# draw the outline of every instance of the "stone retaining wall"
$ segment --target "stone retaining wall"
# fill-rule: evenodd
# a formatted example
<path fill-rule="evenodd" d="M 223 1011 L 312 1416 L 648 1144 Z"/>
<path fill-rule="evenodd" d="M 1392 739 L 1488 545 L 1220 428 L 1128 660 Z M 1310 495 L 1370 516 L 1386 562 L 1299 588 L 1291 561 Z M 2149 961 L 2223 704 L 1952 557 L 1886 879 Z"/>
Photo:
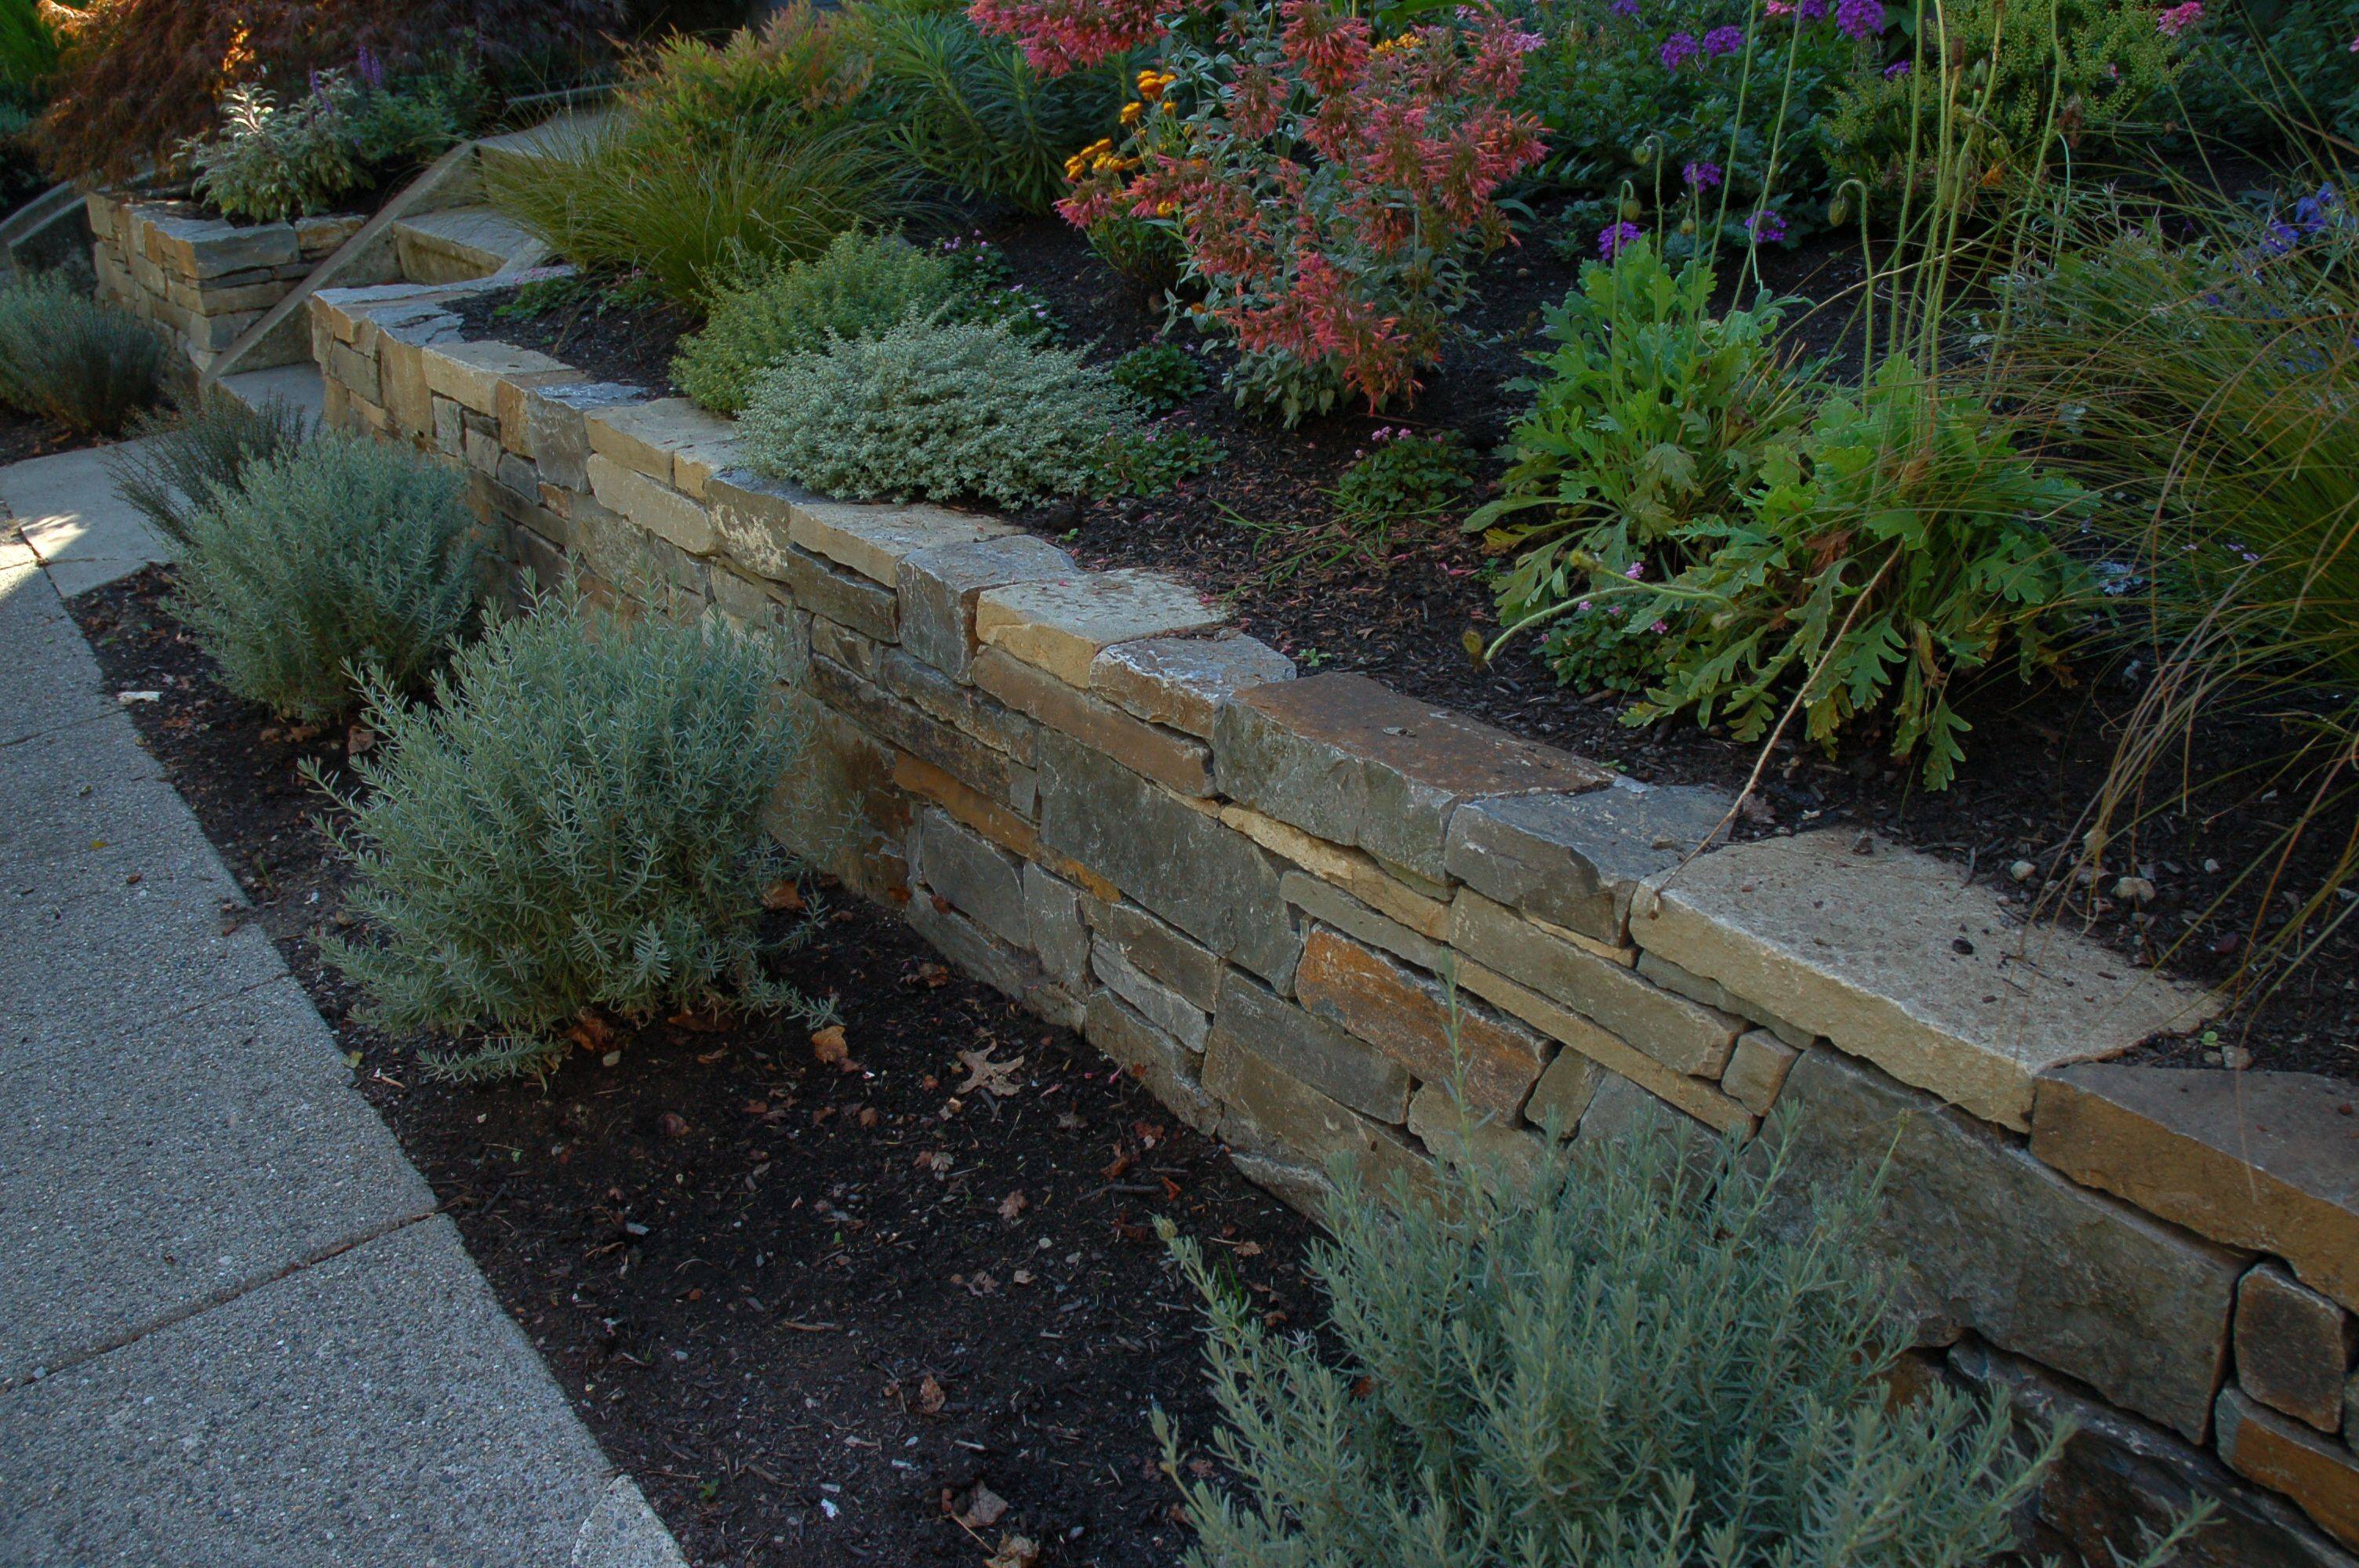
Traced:
<path fill-rule="evenodd" d="M 446 289 L 326 290 L 310 306 L 331 422 L 413 442 L 467 466 L 483 515 L 506 528 L 516 570 L 769 629 L 785 646 L 788 697 L 820 737 L 809 788 L 857 827 L 831 868 L 905 916 L 957 965 L 1094 1043 L 1268 1186 L 1303 1202 L 1340 1155 L 1381 1179 L 1477 1142 L 1516 1161 L 1539 1158 L 1547 1125 L 1585 1141 L 1658 1123 L 1699 1144 L 1798 1106 L 1795 1153 L 1806 1184 L 1889 1158 L 1877 1238 L 1900 1267 L 1929 1375 L 2006 1387 L 2083 1427 L 2040 1509 L 2046 1546 L 2082 1548 L 2201 1493 L 2223 1497 L 2228 1513 L 2189 1562 L 2353 1566 L 2359 1533 L 2359 1388 L 2352 1379 L 2359 1297 L 2359 1121 L 2350 1087 L 2315 1076 L 2164 1070 L 2105 1063 L 2158 1029 L 2198 1024 L 2215 1005 L 2066 933 L 2023 931 L 2006 903 L 1939 860 L 1843 830 L 1778 836 L 1691 856 L 1730 804 L 1708 789 L 1648 787 L 1347 674 L 1305 676 L 1185 586 L 1145 571 L 1086 572 L 1053 546 L 976 513 L 831 502 L 740 470 L 731 426 L 678 399 L 592 381 L 538 352 L 460 340 Z M 1453 1007 L 1466 1095 L 1484 1119 L 1469 1127 L 1450 1106 Z"/>
<path fill-rule="evenodd" d="M 114 301 L 165 329 L 199 374 L 365 222 L 362 215 L 332 215 L 241 226 L 207 214 L 189 203 L 140 201 L 98 191 L 86 197 L 100 297 Z M 296 337 L 282 357 L 247 358 L 245 370 L 301 361 L 302 341 Z"/>

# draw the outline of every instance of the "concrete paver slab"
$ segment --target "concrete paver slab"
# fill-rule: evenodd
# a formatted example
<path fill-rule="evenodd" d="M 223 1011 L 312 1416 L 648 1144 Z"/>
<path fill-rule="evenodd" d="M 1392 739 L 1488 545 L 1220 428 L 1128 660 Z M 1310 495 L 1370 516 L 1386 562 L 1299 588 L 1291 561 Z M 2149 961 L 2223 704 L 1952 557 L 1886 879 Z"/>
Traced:
<path fill-rule="evenodd" d="M 563 1568 L 614 1474 L 523 1336 L 500 1311 L 446 1217 L 407 1227 L 149 1336 L 120 1350 L 0 1398 L 0 1563 L 176 1568 Z"/>
<path fill-rule="evenodd" d="M 8 1266 L 0 1271 L 0 1383 L 23 1378 L 266 1281 L 301 1263 L 432 1211 L 435 1200 L 368 1104 L 353 1088 L 334 1042 L 291 977 L 183 1014 L 105 1038 L 64 1033 L 0 1041 L 0 1234 L 10 1236 Z"/>
<path fill-rule="evenodd" d="M 117 492 L 109 465 L 116 448 L 90 448 L 23 461 L 0 470 L 0 502 L 17 521 L 25 540 L 49 571 L 58 593 L 68 598 L 128 575 L 150 564 L 172 558 L 170 547 Z"/>
<path fill-rule="evenodd" d="M 256 986 L 283 973 L 285 966 L 260 927 L 224 917 L 220 905 L 228 893 L 212 879 L 189 877 L 98 888 L 87 895 L 60 903 L 39 924 L 12 931 L 12 949 L 0 968 L 0 1038 L 35 1033 L 69 1033 L 81 1038 L 133 1028 L 152 1017 L 179 1012 Z"/>

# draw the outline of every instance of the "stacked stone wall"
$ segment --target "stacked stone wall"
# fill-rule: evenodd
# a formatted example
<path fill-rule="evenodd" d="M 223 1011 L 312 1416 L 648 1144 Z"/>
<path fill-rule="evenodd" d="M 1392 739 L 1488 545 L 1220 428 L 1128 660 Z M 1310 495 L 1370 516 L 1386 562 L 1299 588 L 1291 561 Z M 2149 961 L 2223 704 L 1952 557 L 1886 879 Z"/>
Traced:
<path fill-rule="evenodd" d="M 335 215 L 245 226 L 205 215 L 184 203 L 138 201 L 104 191 L 86 197 L 100 297 L 118 303 L 164 330 L 200 374 L 365 222 L 360 215 Z M 301 360 L 301 339 L 293 339 L 286 357 L 275 361 L 248 359 L 245 370 Z"/>

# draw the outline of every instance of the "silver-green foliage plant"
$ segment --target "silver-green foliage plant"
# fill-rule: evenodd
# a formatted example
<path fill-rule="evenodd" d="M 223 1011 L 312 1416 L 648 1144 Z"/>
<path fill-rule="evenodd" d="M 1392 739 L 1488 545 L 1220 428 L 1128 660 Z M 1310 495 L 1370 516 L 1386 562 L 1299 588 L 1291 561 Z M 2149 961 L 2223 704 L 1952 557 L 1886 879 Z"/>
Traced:
<path fill-rule="evenodd" d="M 362 671 L 381 689 L 414 688 L 438 667 L 477 621 L 485 546 L 458 472 L 408 450 L 364 438 L 325 434 L 289 454 L 246 466 L 235 491 L 218 489 L 188 519 L 175 609 L 215 662 L 229 689 L 284 715 L 315 721 L 342 717 L 363 700 Z"/>
<path fill-rule="evenodd" d="M 18 276 L 0 286 L 0 402 L 86 435 L 109 435 L 120 430 L 134 414 L 152 404 L 159 392 L 167 349 L 156 330 L 123 309 L 96 301 L 61 273 Z"/>
<path fill-rule="evenodd" d="M 1380 1202 L 1346 1179 L 1325 1209 L 1332 1239 L 1314 1249 L 1310 1268 L 1331 1303 L 1326 1336 L 1281 1333 L 1187 1240 L 1173 1245 L 1208 1307 L 1210 1379 L 1224 1421 L 1210 1447 L 1237 1489 L 1196 1477 L 1168 1420 L 1156 1422 L 1199 1541 L 1186 1560 L 1200 1568 L 1497 1568 L 1503 1564 L 1626 1568 L 1958 1568 L 1991 1563 L 2017 1546 L 2016 1520 L 2069 1433 L 2020 1433 L 2009 1408 L 1935 1387 L 1915 1403 L 1894 1406 L 1888 1379 L 1904 1347 L 1864 1234 L 1870 1195 L 1859 1186 L 1803 1195 L 1787 1177 L 1788 1128 L 1776 1123 L 1760 1145 L 1684 1160 L 1662 1133 L 1630 1135 L 1516 1181 L 1482 1164 L 1435 1167 L 1432 1188 Z"/>
<path fill-rule="evenodd" d="M 849 232 L 839 236 L 817 258 L 760 265 L 741 280 L 715 293 L 705 328 L 683 341 L 671 371 L 680 390 L 705 408 L 734 416 L 744 408 L 758 375 L 794 353 L 825 351 L 832 340 L 873 336 L 911 316 L 929 314 L 950 305 L 961 289 L 951 263 L 897 236 Z"/>
<path fill-rule="evenodd" d="M 214 136 L 183 143 L 180 155 L 194 168 L 193 189 L 225 215 L 262 222 L 281 222 L 329 211 L 337 200 L 363 185 L 366 174 L 356 156 L 342 98 L 330 85 L 324 86 L 283 107 L 267 90 L 249 85 L 232 90 L 222 102 L 223 129 Z"/>
<path fill-rule="evenodd" d="M 540 598 L 527 617 L 501 622 L 435 679 L 430 704 L 411 704 L 385 682 L 369 683 L 368 721 L 382 738 L 376 752 L 355 762 L 362 788 L 338 795 L 346 817 L 337 835 L 356 866 L 350 907 L 375 935 L 373 942 L 328 941 L 327 955 L 366 991 L 370 1019 L 386 1029 L 494 1033 L 470 1054 L 429 1057 L 442 1072 L 476 1076 L 546 1068 L 561 1050 L 551 1033 L 592 1008 L 634 1020 L 727 1003 L 819 1016 L 824 1011 L 762 972 L 764 892 L 784 871 L 759 822 L 766 801 L 799 756 L 805 738 L 777 700 L 777 650 L 713 617 L 682 622 L 650 613 L 627 622 L 565 593 Z"/>
<path fill-rule="evenodd" d="M 758 380 L 741 427 L 749 460 L 755 468 L 843 499 L 978 500 L 1018 508 L 1052 497 L 1090 493 L 1099 483 L 1098 456 L 1109 433 L 1136 423 L 1134 405 L 1105 373 L 1069 351 L 1028 344 L 1004 325 L 915 319 L 864 340 L 833 341 L 825 352 L 797 354 Z"/>
<path fill-rule="evenodd" d="M 305 439 L 307 421 L 299 410 L 275 396 L 254 406 L 223 393 L 198 397 L 168 415 L 143 414 L 132 425 L 135 440 L 115 448 L 107 460 L 119 493 L 168 539 L 186 550 L 192 514 L 219 492 L 235 492 L 248 466 L 290 454 Z"/>

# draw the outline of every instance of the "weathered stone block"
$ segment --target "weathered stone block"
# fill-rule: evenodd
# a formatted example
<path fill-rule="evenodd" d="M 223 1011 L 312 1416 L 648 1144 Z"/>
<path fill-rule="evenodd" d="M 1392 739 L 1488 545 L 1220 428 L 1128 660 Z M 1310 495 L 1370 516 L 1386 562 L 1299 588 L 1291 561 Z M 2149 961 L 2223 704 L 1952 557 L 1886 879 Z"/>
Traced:
<path fill-rule="evenodd" d="M 1801 1108 L 1792 1140 L 1794 1193 L 1802 1193 L 1883 1167 L 1885 1178 L 1869 1232 L 1874 1246 L 1902 1263 L 1903 1297 L 1932 1339 L 1950 1337 L 1960 1326 L 2084 1380 L 2113 1400 L 2201 1442 L 2209 1422 L 2211 1397 L 2224 1370 L 2229 1314 L 2246 1258 L 2187 1235 L 2117 1201 L 2070 1183 L 1978 1121 L 1835 1050 L 1807 1051 L 1788 1076 L 1782 1098 Z"/>
<path fill-rule="evenodd" d="M 1074 689 L 1036 666 L 1018 661 L 995 649 L 985 648 L 973 658 L 969 675 L 978 687 L 1036 720 L 1070 736 L 1179 794 L 1202 797 L 1212 792 L 1211 750 L 1199 740 L 1148 724 L 1111 705 Z"/>
<path fill-rule="evenodd" d="M 1546 1130 L 1552 1126 L 1559 1137 L 1571 1138 L 1600 1087 L 1608 1078 L 1616 1077 L 1590 1056 L 1575 1050 L 1560 1050 L 1542 1074 L 1525 1107 L 1524 1119 L 1528 1125 Z"/>
<path fill-rule="evenodd" d="M 2359 1548 L 2359 1454 L 2253 1402 L 2235 1388 L 2221 1392 L 2217 1411 L 2219 1453 L 2230 1467 L 2245 1476 L 2288 1496 L 2325 1531 L 2346 1547 Z"/>
<path fill-rule="evenodd" d="M 2343 1407 L 2354 1354 L 2359 1351 L 2359 1322 L 2326 1297 L 2299 1284 L 2277 1263 L 2265 1261 L 2245 1276 L 2239 1289 L 2234 1322 L 2236 1383 L 2253 1400 L 2331 1434 L 2343 1426 Z"/>
<path fill-rule="evenodd" d="M 1446 937 L 1449 922 L 1448 904 L 1393 877 L 1367 853 L 1328 843 L 1278 820 L 1245 807 L 1232 805 L 1222 807 L 1222 821 L 1320 880 L 1330 882 L 1391 921 L 1435 942 Z"/>
<path fill-rule="evenodd" d="M 881 649 L 876 659 L 880 684 L 931 717 L 954 727 L 991 748 L 1004 752 L 1027 767 L 1036 763 L 1038 726 L 1029 718 L 1002 704 L 987 693 L 961 686 L 938 670 L 912 657 L 897 646 Z"/>
<path fill-rule="evenodd" d="M 1450 873 L 1495 901 L 1608 943 L 1625 942 L 1631 898 L 1640 881 L 1674 865 L 1717 828 L 1730 804 L 1718 791 L 1689 786 L 1652 786 L 1616 777 L 1608 787 L 1572 794 L 1524 795 L 1473 803 L 1452 816 L 1443 863 Z"/>
<path fill-rule="evenodd" d="M 730 557 L 750 574 L 776 581 L 785 581 L 790 544 L 791 487 L 739 468 L 712 474 L 707 482 L 705 498 L 715 527 Z"/>
<path fill-rule="evenodd" d="M 1022 871 L 1028 943 L 1050 978 L 1065 987 L 1080 989 L 1088 973 L 1091 936 L 1083 917 L 1081 891 L 1034 864 L 1027 863 Z"/>
<path fill-rule="evenodd" d="M 1220 954 L 1285 989 L 1291 980 L 1301 942 L 1278 891 L 1279 867 L 1258 847 L 1140 776 L 1076 741 L 1050 730 L 1040 737 L 1041 790 L 1040 836 L 1044 843 L 1110 879 L 1129 896 Z"/>
<path fill-rule="evenodd" d="M 1430 1152 L 1453 1166 L 1470 1167 L 1480 1173 L 1486 1186 L 1527 1192 L 1546 1173 L 1549 1152 L 1544 1136 L 1513 1119 L 1460 1104 L 1443 1086 L 1429 1084 L 1419 1088 L 1408 1108 L 1408 1129 Z"/>
<path fill-rule="evenodd" d="M 2352 1310 L 2359 1311 L 2359 1093 L 2348 1083 L 2314 1075 L 2168 1069 L 2092 1063 L 2062 1068 L 2040 1083 L 2033 1120 L 2032 1152 L 2079 1182 L 2117 1194 L 2148 1211 L 2228 1245 L 2271 1252 L 2288 1260 L 2297 1277 Z"/>
<path fill-rule="evenodd" d="M 1750 1133 L 1756 1122 L 1751 1113 L 1712 1082 L 1679 1073 L 1640 1052 L 1595 1022 L 1475 963 L 1462 960 L 1456 966 L 1460 986 L 1509 1014 L 1717 1130 Z"/>
<path fill-rule="evenodd" d="M 801 692 L 788 691 L 783 701 L 789 715 L 810 728 L 813 738 L 800 766 L 783 780 L 765 812 L 765 826 L 780 842 L 873 899 L 889 901 L 908 898 L 907 868 L 902 853 L 911 819 L 909 797 L 896 783 L 896 753 L 856 724 Z"/>
<path fill-rule="evenodd" d="M 462 438 L 462 449 L 465 460 L 471 468 L 490 476 L 497 477 L 503 454 L 494 435 L 473 429 L 465 429 Z"/>
<path fill-rule="evenodd" d="M 917 708 L 830 660 L 813 654 L 805 679 L 810 694 L 867 730 L 1022 814 L 1028 812 L 1037 794 L 1037 777 L 1032 770 L 954 728 L 929 717 Z"/>
<path fill-rule="evenodd" d="M 777 580 L 784 581 L 799 606 L 883 643 L 896 640 L 897 631 L 897 602 L 894 597 L 867 579 L 837 570 L 823 560 L 790 546 L 773 558 Z M 733 544 L 731 557 L 763 577 L 774 575 L 753 565 Z"/>
<path fill-rule="evenodd" d="M 864 679 L 874 682 L 879 680 L 879 657 L 886 646 L 824 617 L 812 617 L 812 646 L 815 653 L 840 665 Z"/>
<path fill-rule="evenodd" d="M 1022 582 L 982 590 L 976 600 L 975 630 L 978 642 L 1039 666 L 1077 689 L 1088 689 L 1092 665 L 1100 652 L 1113 644 L 1161 635 L 1211 631 L 1226 620 L 1226 612 L 1206 602 L 1194 590 L 1157 574 L 1128 568 Z"/>
<path fill-rule="evenodd" d="M 1203 1085 L 1223 1106 L 1219 1136 L 1246 1152 L 1319 1172 L 1335 1162 L 1355 1167 L 1364 1187 L 1376 1192 L 1388 1190 L 1397 1177 L 1419 1188 L 1430 1186 L 1430 1168 L 1421 1154 L 1389 1129 L 1370 1121 L 1224 1036 L 1216 1038 L 1205 1053 Z"/>
<path fill-rule="evenodd" d="M 918 549 L 900 557 L 896 579 L 905 647 L 955 679 L 967 680 L 976 645 L 974 625 L 976 599 L 986 589 L 1070 576 L 1079 570 L 1068 555 L 1031 535 L 1016 534 Z"/>
<path fill-rule="evenodd" d="M 527 434 L 526 449 L 548 482 L 570 490 L 585 492 L 590 489 L 587 462 L 592 453 L 586 426 L 587 413 L 625 406 L 647 396 L 646 389 L 617 383 L 577 382 L 519 389 Z"/>
<path fill-rule="evenodd" d="M 1595 1020 L 1625 1042 L 1682 1075 L 1717 1078 L 1726 1065 L 1744 1021 L 1656 987 L 1633 970 L 1549 935 L 1508 908 L 1468 888 L 1453 901 L 1450 942 L 1461 953 Z"/>
<path fill-rule="evenodd" d="M 1139 1016 L 1112 992 L 1101 989 L 1089 995 L 1082 1033 L 1097 1047 L 1190 1128 L 1210 1136 L 1220 1119 L 1220 1104 L 1201 1082 L 1194 1059 L 1183 1044 Z"/>
<path fill-rule="evenodd" d="M 1216 955 L 1137 905 L 1125 901 L 1108 903 L 1092 899 L 1083 908 L 1084 916 L 1100 937 L 1142 972 L 1179 993 L 1194 1008 L 1209 1013 L 1216 1005 L 1225 965 Z"/>
<path fill-rule="evenodd" d="M 1467 1100 L 1480 1108 L 1511 1113 L 1519 1110 L 1552 1050 L 1550 1044 L 1520 1024 L 1496 1018 L 1452 995 L 1437 980 L 1320 926 L 1307 937 L 1294 988 L 1305 1009 L 1386 1052 L 1421 1081 L 1448 1081 L 1462 1071 Z"/>
<path fill-rule="evenodd" d="M 342 342 L 331 342 L 324 369 L 328 380 L 343 384 L 347 389 L 373 402 L 381 401 L 382 394 L 379 382 L 378 362 L 374 357 L 363 355 Z"/>
<path fill-rule="evenodd" d="M 460 457 L 463 449 L 463 409 L 451 399 L 429 396 L 429 426 L 434 449 L 446 456 Z"/>
<path fill-rule="evenodd" d="M 897 587 L 899 564 L 905 557 L 926 549 L 973 542 L 1015 532 L 1012 526 L 992 518 L 922 504 L 847 503 L 799 494 L 790 505 L 790 542 L 888 588 Z"/>
<path fill-rule="evenodd" d="M 735 467 L 740 460 L 739 445 L 734 436 L 696 441 L 673 451 L 672 484 L 682 492 L 701 500 L 708 498 L 712 478 Z"/>
<path fill-rule="evenodd" d="M 1332 883 L 1301 871 L 1288 870 L 1281 879 L 1280 891 L 1287 902 L 1313 920 L 1330 926 L 1366 946 L 1378 948 L 1400 957 L 1419 968 L 1439 973 L 1452 963 L 1452 955 L 1441 945 L 1370 908 Z"/>
<path fill-rule="evenodd" d="M 1171 988 L 1141 972 L 1123 953 L 1101 935 L 1092 949 L 1091 972 L 1094 978 L 1140 1015 L 1194 1052 L 1205 1048 L 1211 1022 L 1209 1015 Z"/>
<path fill-rule="evenodd" d="M 1723 1089 L 1756 1116 L 1768 1114 L 1794 1062 L 1799 1059 L 1799 1051 L 1767 1030 L 1752 1030 L 1739 1038 L 1721 1080 Z"/>
<path fill-rule="evenodd" d="M 1636 954 L 1635 967 L 1639 974 L 1658 986 L 1732 1015 L 1752 1017 L 1764 1011 L 1758 1004 L 1735 996 L 1717 982 L 1694 974 L 1652 952 Z M 1775 1019 L 1756 1018 L 1761 1026 L 1798 1051 L 1809 1048 L 1815 1041 L 1809 1032 Z"/>
<path fill-rule="evenodd" d="M 984 981 L 1005 995 L 1020 1001 L 1044 979 L 1033 957 L 1006 946 L 959 914 L 923 897 L 913 899 L 904 911 L 909 925 L 962 971 Z"/>
<path fill-rule="evenodd" d="M 490 341 L 438 344 L 425 351 L 424 365 L 429 390 L 479 414 L 495 418 L 498 414 L 498 383 L 505 375 L 563 373 L 571 368 L 546 353 Z"/>
<path fill-rule="evenodd" d="M 1212 1035 L 1258 1057 L 1342 1104 L 1386 1123 L 1398 1125 L 1408 1117 L 1411 1080 L 1408 1070 L 1397 1061 L 1288 1001 L 1234 969 L 1223 978 L 1212 1022 Z"/>
<path fill-rule="evenodd" d="M 537 372 L 503 374 L 495 388 L 495 417 L 503 449 L 528 460 L 534 457 L 527 399 L 528 393 L 545 387 L 584 384 L 587 377 L 568 366 Z"/>
<path fill-rule="evenodd" d="M 1603 770 L 1399 694 L 1363 675 L 1335 674 L 1260 686 L 1231 696 L 1218 708 L 1213 737 L 1219 790 L 1236 802 L 1329 840 L 1360 848 L 1436 881 L 1445 879 L 1444 838 L 1451 814 L 1471 798 L 1528 791 L 1589 789 L 1607 782 Z"/>
<path fill-rule="evenodd" d="M 599 406 L 586 414 L 586 427 L 591 449 L 620 466 L 669 486 L 674 477 L 674 454 L 680 449 L 731 439 L 734 425 L 708 413 L 683 397 L 665 397 L 648 401 Z"/>
<path fill-rule="evenodd" d="M 1239 691 L 1296 677 L 1294 662 L 1257 639 L 1226 632 L 1205 637 L 1155 637 L 1111 645 L 1097 654 L 1091 666 L 1090 689 L 1143 719 L 1210 739 L 1219 702 Z"/>
<path fill-rule="evenodd" d="M 622 467 L 593 451 L 586 463 L 592 490 L 599 503 L 692 555 L 711 555 L 718 546 L 718 538 L 703 505 L 638 471 Z"/>
<path fill-rule="evenodd" d="M 1616 1073 L 1603 1071 L 1577 1129 L 1577 1143 L 1591 1147 L 1607 1144 L 1626 1145 L 1645 1137 L 1667 1141 L 1675 1162 L 1695 1179 L 1712 1169 L 1723 1148 L 1723 1134 Z"/>
<path fill-rule="evenodd" d="M 1633 904 L 1631 929 L 1637 943 L 1779 1017 L 1988 1119 L 2027 1130 L 2038 1074 L 2054 1065 L 2118 1054 L 2164 1028 L 2185 1028 L 2216 1012 L 2219 999 L 2131 967 L 2098 945 L 2062 929 L 2023 930 L 1990 892 L 1964 885 L 1957 870 L 1928 856 L 1883 845 L 1861 854 L 1858 836 L 1845 829 L 1766 839 L 1718 850 L 1646 885 Z"/>
<path fill-rule="evenodd" d="M 1028 946 L 1030 927 L 1023 885 L 1022 861 L 952 820 L 944 813 L 931 808 L 918 814 L 913 837 L 912 874 L 923 888 L 938 895 L 995 935 L 1018 947 Z"/>

